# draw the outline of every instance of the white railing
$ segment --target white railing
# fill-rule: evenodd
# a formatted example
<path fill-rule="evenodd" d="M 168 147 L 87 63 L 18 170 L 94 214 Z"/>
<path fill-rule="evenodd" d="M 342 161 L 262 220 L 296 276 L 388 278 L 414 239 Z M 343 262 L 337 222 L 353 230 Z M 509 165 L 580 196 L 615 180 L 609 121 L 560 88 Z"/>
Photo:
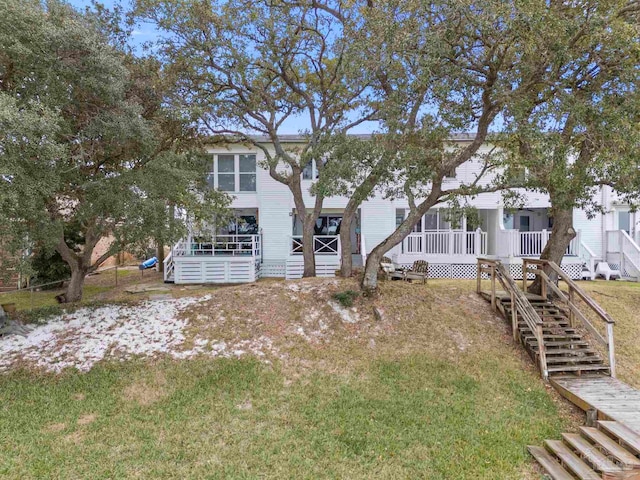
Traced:
<path fill-rule="evenodd" d="M 182 240 L 175 245 L 172 250 L 173 256 L 248 256 L 261 257 L 261 235 L 218 235 L 209 239 L 194 241 L 194 239 L 186 240 Z"/>
<path fill-rule="evenodd" d="M 633 276 L 640 277 L 640 248 L 627 232 L 622 230 L 606 231 L 606 253 L 615 255 L 615 261 L 619 261 L 619 268 L 623 275 L 627 274 Z M 606 260 L 612 261 L 610 258 Z"/>
<path fill-rule="evenodd" d="M 463 231 L 429 231 L 409 234 L 403 242 L 403 253 L 411 255 L 425 254 L 426 255 L 486 255 L 487 249 L 487 233 L 479 230 L 469 232 Z"/>
<path fill-rule="evenodd" d="M 501 245 L 501 254 L 505 253 L 510 256 L 531 257 L 536 257 L 541 255 L 551 235 L 551 231 L 547 230 L 537 231 L 521 232 L 518 230 L 503 230 L 501 233 L 502 238 Z M 564 255 L 573 256 L 579 256 L 580 252 L 580 232 L 578 231 L 575 238 L 571 241 Z"/>
<path fill-rule="evenodd" d="M 319 255 L 340 255 L 340 240 L 338 235 L 315 235 L 313 238 L 314 254 Z M 303 255 L 303 236 L 298 235 L 296 236 L 291 236 L 290 249 L 290 255 Z"/>
<path fill-rule="evenodd" d="M 591 274 L 591 278 L 594 279 L 595 277 L 595 265 L 597 257 L 595 253 L 590 248 L 588 245 L 581 241 L 581 247 L 580 256 L 585 263 Z"/>
<path fill-rule="evenodd" d="M 169 253 L 165 258 L 163 261 L 163 278 L 165 282 L 171 279 L 171 277 L 174 271 L 175 265 L 173 261 L 173 252 L 169 252 Z"/>

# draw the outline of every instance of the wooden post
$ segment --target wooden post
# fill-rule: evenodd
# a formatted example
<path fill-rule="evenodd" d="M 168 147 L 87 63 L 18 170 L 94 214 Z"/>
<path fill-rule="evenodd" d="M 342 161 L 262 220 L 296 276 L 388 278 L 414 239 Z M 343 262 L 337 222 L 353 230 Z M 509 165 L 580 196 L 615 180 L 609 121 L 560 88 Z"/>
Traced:
<path fill-rule="evenodd" d="M 540 367 L 541 373 L 544 380 L 547 381 L 548 379 L 548 375 L 546 357 L 546 351 L 544 343 L 543 334 L 543 328 L 542 324 L 536 324 L 536 335 L 538 342 L 538 348 Z"/>
<path fill-rule="evenodd" d="M 609 359 L 610 373 L 611 377 L 616 378 L 616 366 L 615 355 L 614 340 L 613 327 L 613 323 L 607 323 L 607 335 L 608 347 Z"/>
<path fill-rule="evenodd" d="M 518 327 L 517 312 L 517 308 L 515 300 L 515 293 L 511 291 L 511 298 L 512 320 L 512 332 L 514 341 L 518 342 Z"/>
<path fill-rule="evenodd" d="M 546 296 L 548 295 L 547 288 L 547 284 L 545 279 L 541 277 L 541 295 L 545 301 L 548 297 Z M 536 268 L 536 270 L 542 267 L 538 264 Z M 536 277 L 538 276 L 537 274 Z"/>
<path fill-rule="evenodd" d="M 481 292 L 481 283 L 482 269 L 482 265 L 480 260 L 478 260 L 477 265 L 477 293 L 480 294 Z"/>
<path fill-rule="evenodd" d="M 575 314 L 572 308 L 570 308 L 569 311 L 569 322 L 571 327 L 575 327 L 576 322 L 575 319 Z M 575 293 L 574 289 L 570 286 L 569 287 L 569 304 L 571 305 L 575 305 Z"/>
<path fill-rule="evenodd" d="M 528 262 L 525 260 L 523 260 L 522 271 L 522 276 L 523 290 L 526 294 L 527 288 L 527 279 L 528 273 L 527 275 Z"/>
<path fill-rule="evenodd" d="M 496 287 L 495 268 L 495 264 L 491 264 L 491 306 L 493 310 L 496 310 Z"/>

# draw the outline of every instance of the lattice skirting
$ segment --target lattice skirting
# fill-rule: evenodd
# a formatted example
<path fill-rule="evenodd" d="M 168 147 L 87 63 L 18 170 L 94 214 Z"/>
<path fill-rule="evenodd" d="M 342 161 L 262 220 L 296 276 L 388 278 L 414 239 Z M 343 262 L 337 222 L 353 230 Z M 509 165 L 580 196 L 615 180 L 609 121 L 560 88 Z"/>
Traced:
<path fill-rule="evenodd" d="M 286 263 L 284 260 L 278 261 L 268 261 L 264 260 L 260 266 L 260 277 L 262 278 L 273 277 L 278 278 L 278 277 L 282 278 L 285 277 L 286 271 Z"/>
<path fill-rule="evenodd" d="M 569 264 L 562 264 L 561 268 L 571 279 L 576 280 L 581 280 L 582 265 L 577 263 L 571 263 Z M 509 270 L 510 274 L 514 279 L 521 280 L 523 275 L 522 264 L 509 264 Z M 536 276 L 530 272 L 526 275 L 528 280 L 533 280 Z"/>

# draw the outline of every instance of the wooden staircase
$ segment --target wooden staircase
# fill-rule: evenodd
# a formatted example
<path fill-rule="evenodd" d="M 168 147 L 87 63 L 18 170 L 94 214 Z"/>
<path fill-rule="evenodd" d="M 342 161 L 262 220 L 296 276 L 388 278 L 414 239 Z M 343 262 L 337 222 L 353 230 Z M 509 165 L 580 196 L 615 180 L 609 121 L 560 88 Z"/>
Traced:
<path fill-rule="evenodd" d="M 562 440 L 546 440 L 544 447 L 528 446 L 529 451 L 542 467 L 548 476 L 555 480 L 570 480 L 581 479 L 586 480 L 607 479 L 640 480 L 640 435 L 617 422 L 609 421 L 598 421 L 596 427 L 580 427 L 579 433 L 562 433 Z"/>
<path fill-rule="evenodd" d="M 542 330 L 545 349 L 547 369 L 549 375 L 573 373 L 579 375 L 585 373 L 609 374 L 610 370 L 600 355 L 590 345 L 577 330 L 571 327 L 569 316 L 566 311 L 549 301 L 541 299 L 530 299 L 529 302 L 542 321 Z M 535 334 L 526 321 L 519 320 L 517 326 L 519 339 L 535 363 L 539 365 L 539 347 Z M 512 314 L 511 297 L 503 297 L 498 300 L 501 304 L 499 310 L 504 311 L 506 318 L 511 318 Z"/>
<path fill-rule="evenodd" d="M 511 324 L 514 339 L 520 342 L 540 369 L 542 376 L 555 386 L 559 382 L 596 384 L 618 382 L 615 378 L 615 362 L 613 328 L 614 320 L 554 263 L 536 259 L 523 259 L 523 287 L 519 288 L 501 262 L 491 259 L 478 259 L 477 292 L 490 301 L 493 308 L 502 313 Z M 640 431 L 634 421 L 628 418 L 625 423 L 614 421 L 598 421 L 595 426 L 580 427 L 579 432 L 562 434 L 562 440 L 546 440 L 543 447 L 529 446 L 528 450 L 553 480 L 584 480 L 607 479 L 640 480 Z M 616 415 L 620 415 L 620 407 L 627 413 L 636 411 L 631 395 L 622 395 L 609 389 L 598 392 L 597 397 L 613 408 Z M 541 295 L 533 295 L 526 292 L 527 278 L 531 274 L 540 279 L 542 287 Z M 608 356 L 607 363 L 592 345 L 590 341 L 597 341 L 606 348 Z M 583 310 L 588 309 L 591 317 L 603 322 L 605 334 L 593 324 Z M 481 285 L 483 277 L 491 282 L 490 291 L 483 291 Z M 552 275 L 565 282 L 568 292 L 562 290 L 557 282 L 552 280 Z M 590 408 L 601 418 L 612 418 L 600 410 Z M 588 403 L 581 398 L 574 397 L 572 401 L 578 405 Z M 549 300 L 549 291 L 555 296 L 555 303 Z M 505 291 L 495 290 L 498 283 Z M 589 331 L 588 339 L 580 331 Z M 583 330 L 575 328 L 579 321 Z"/>

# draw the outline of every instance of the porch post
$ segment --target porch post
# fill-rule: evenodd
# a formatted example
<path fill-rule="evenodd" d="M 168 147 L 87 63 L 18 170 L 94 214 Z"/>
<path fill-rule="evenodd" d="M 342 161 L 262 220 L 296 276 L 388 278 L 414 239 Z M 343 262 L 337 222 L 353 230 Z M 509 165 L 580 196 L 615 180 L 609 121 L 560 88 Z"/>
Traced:
<path fill-rule="evenodd" d="M 449 232 L 448 251 L 449 256 L 454 254 L 454 238 L 453 231 L 450 227 Z"/>
<path fill-rule="evenodd" d="M 538 254 L 536 255 L 540 256 L 546 245 L 548 243 L 549 237 L 547 229 L 543 229 L 542 232 L 542 236 L 540 246 L 540 250 Z"/>
<path fill-rule="evenodd" d="M 482 239 L 481 233 L 481 229 L 478 227 L 475 232 L 475 237 L 474 252 L 475 256 L 479 256 L 480 255 L 482 251 L 481 244 L 481 237 Z"/>

